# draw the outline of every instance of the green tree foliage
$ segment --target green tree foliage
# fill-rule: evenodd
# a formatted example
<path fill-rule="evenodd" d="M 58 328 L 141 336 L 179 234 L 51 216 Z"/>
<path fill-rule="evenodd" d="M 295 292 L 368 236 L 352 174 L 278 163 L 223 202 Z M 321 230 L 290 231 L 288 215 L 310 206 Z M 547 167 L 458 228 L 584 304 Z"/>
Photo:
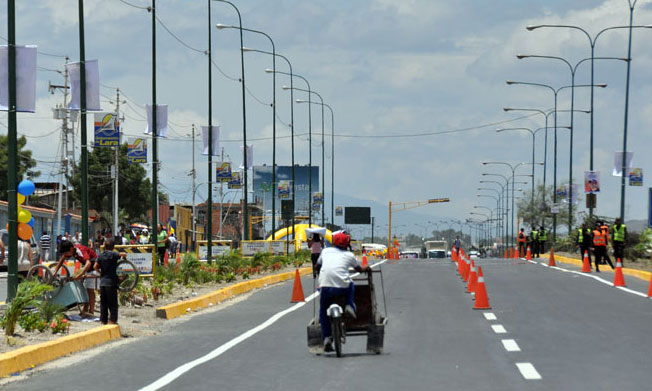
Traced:
<path fill-rule="evenodd" d="M 126 216 L 127 221 L 143 220 L 151 206 L 151 182 L 146 177 L 146 171 L 141 164 L 129 164 L 127 160 L 127 144 L 122 144 L 120 148 L 119 155 L 119 207 L 121 216 Z M 89 208 L 97 209 L 100 213 L 113 211 L 112 182 L 110 168 L 115 158 L 114 148 L 94 148 L 88 155 L 88 196 Z M 74 189 L 73 197 L 79 205 L 81 201 L 81 169 L 78 165 L 69 179 Z M 162 202 L 167 199 L 160 198 Z"/>
<path fill-rule="evenodd" d="M 538 227 L 544 226 L 547 232 L 552 232 L 552 222 L 553 215 L 551 212 L 551 206 L 553 202 L 554 190 L 551 185 L 545 190 L 542 185 L 535 187 L 534 198 L 534 202 L 532 202 L 531 191 L 524 192 L 524 196 L 516 201 L 516 209 L 518 216 L 521 220 L 521 228 L 525 228 L 526 232 L 534 226 Z M 557 231 L 562 227 L 567 228 L 568 220 L 568 203 L 562 203 L 558 198 L 560 206 L 557 216 Z M 573 218 L 573 226 L 581 225 L 582 220 L 578 218 L 578 210 L 583 205 L 579 204 L 573 206 L 574 217 Z M 544 193 L 545 195 L 545 204 L 544 201 Z"/>
<path fill-rule="evenodd" d="M 41 172 L 31 170 L 36 166 L 37 162 L 32 157 L 32 151 L 24 149 L 27 142 L 25 136 L 22 136 L 17 139 L 18 161 L 18 166 L 17 179 L 19 183 L 25 175 L 30 178 L 35 178 L 39 176 Z M 0 199 L 7 200 L 8 178 L 8 136 L 0 135 L 0 157 Z"/>

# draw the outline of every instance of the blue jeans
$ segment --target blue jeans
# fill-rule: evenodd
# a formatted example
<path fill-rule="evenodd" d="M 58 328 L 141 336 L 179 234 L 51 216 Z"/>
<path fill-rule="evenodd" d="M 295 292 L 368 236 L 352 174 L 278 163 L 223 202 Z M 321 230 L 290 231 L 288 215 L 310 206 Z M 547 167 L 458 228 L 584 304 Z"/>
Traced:
<path fill-rule="evenodd" d="M 322 287 L 320 289 L 320 305 L 319 320 L 321 325 L 322 335 L 322 339 L 324 339 L 331 336 L 332 334 L 330 319 L 327 314 L 327 310 L 330 305 L 334 303 L 334 298 L 342 296 L 346 297 L 347 305 L 349 305 L 355 310 L 356 308 L 354 302 L 354 285 L 352 281 L 348 288 Z"/>

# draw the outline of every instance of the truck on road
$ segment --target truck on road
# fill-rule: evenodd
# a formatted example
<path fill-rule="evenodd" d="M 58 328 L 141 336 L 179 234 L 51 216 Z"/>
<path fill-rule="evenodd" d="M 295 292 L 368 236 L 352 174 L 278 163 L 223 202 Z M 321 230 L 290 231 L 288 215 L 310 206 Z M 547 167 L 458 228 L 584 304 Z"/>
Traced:
<path fill-rule="evenodd" d="M 447 242 L 442 240 L 436 241 L 425 241 L 424 245 L 426 250 L 427 256 L 429 258 L 447 258 Z"/>

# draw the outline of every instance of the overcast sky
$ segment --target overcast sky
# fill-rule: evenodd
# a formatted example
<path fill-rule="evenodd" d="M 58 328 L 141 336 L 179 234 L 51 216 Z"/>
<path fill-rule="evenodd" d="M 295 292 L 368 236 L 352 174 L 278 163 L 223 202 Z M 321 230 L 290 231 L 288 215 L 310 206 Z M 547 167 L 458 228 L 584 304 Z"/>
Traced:
<path fill-rule="evenodd" d="M 570 24 L 585 28 L 592 35 L 607 27 L 627 25 L 629 12 L 627 0 L 588 1 L 526 0 L 471 1 L 409 0 L 310 0 L 234 0 L 242 14 L 243 27 L 264 31 L 274 39 L 277 52 L 291 59 L 295 73 L 302 75 L 335 111 L 335 193 L 340 194 L 381 203 L 424 200 L 436 197 L 450 197 L 450 204 L 435 204 L 418 210 L 426 219 L 467 218 L 474 205 L 496 206 L 489 198 L 476 198 L 482 172 L 508 173 L 504 166 L 483 167 L 481 161 L 531 161 L 531 136 L 526 132 L 494 132 L 499 127 L 544 127 L 542 115 L 516 120 L 525 113 L 504 113 L 503 106 L 553 109 L 553 94 L 545 88 L 506 85 L 507 79 L 563 86 L 570 85 L 570 71 L 562 61 L 546 59 L 516 59 L 516 54 L 563 56 L 573 64 L 590 56 L 589 42 L 581 32 L 564 29 L 525 30 L 530 24 Z M 207 125 L 207 1 L 157 1 L 157 17 L 179 40 L 157 23 L 157 102 L 169 104 L 170 124 L 169 138 L 160 142 L 161 182 L 173 201 L 190 201 L 191 125 Z M 123 92 L 126 135 L 140 135 L 144 128 L 144 104 L 151 103 L 151 14 L 142 8 L 151 3 L 143 0 L 85 0 L 86 59 L 99 59 L 103 109 L 112 110 L 116 86 Z M 52 120 L 51 108 L 64 100 L 59 92 L 48 93 L 48 81 L 59 84 L 64 58 L 45 54 L 68 55 L 73 62 L 79 59 L 77 0 L 23 0 L 17 2 L 17 44 L 38 44 L 37 113 L 19 115 L 19 133 L 25 135 L 43 174 L 38 180 L 55 182 L 60 152 L 58 146 L 60 121 Z M 598 197 L 597 214 L 616 216 L 620 202 L 620 178 L 612 177 L 613 152 L 622 150 L 626 63 L 621 61 L 603 60 L 595 62 L 595 81 L 609 86 L 595 91 L 595 170 L 601 171 L 602 191 Z M 221 125 L 224 152 L 239 166 L 242 131 L 239 42 L 237 31 L 213 29 L 213 123 Z M 628 149 L 634 152 L 634 165 L 652 176 L 649 125 L 652 118 L 652 30 L 640 29 L 633 32 Z M 254 165 L 271 164 L 272 154 L 272 77 L 263 70 L 272 67 L 270 55 L 245 53 L 247 134 L 254 146 Z M 290 164 L 290 96 L 281 86 L 290 84 L 286 76 L 277 76 L 277 165 Z M 581 181 L 589 163 L 589 114 L 575 114 L 573 177 Z M 596 57 L 627 57 L 627 29 L 605 32 L 596 42 Z M 308 163 L 308 105 L 295 103 L 296 164 Z M 627 219 L 644 219 L 647 214 L 647 177 L 643 187 L 627 187 Z M 569 130 L 558 129 L 558 184 L 569 179 Z M 237 24 L 237 15 L 228 4 L 212 2 L 212 23 Z M 313 105 L 313 164 L 321 164 L 321 110 Z M 326 205 L 330 207 L 331 123 L 326 111 Z M 638 1 L 633 24 L 652 24 L 650 1 Z M 207 182 L 207 158 L 201 155 L 201 137 L 195 146 L 198 182 Z M 244 46 L 269 51 L 270 43 L 261 35 L 244 33 Z M 547 185 L 553 184 L 553 130 L 548 131 Z M 588 109 L 590 104 L 588 87 L 575 89 L 575 108 Z M 590 61 L 578 66 L 576 84 L 590 83 Z M 6 37 L 6 1 L 0 1 L 0 36 Z M 570 88 L 559 93 L 559 109 L 570 109 Z M 543 161 L 543 132 L 537 134 L 536 161 Z M 559 126 L 569 126 L 568 113 L 559 113 Z M 0 132 L 6 133 L 6 114 L 0 114 Z M 543 167 L 536 167 L 536 182 L 542 182 Z M 199 186 L 198 198 L 206 197 L 206 185 Z M 277 60 L 277 70 L 288 71 L 284 62 Z M 295 87 L 304 88 L 301 81 L 295 79 Z M 93 140 L 89 115 L 89 140 Z M 308 98 L 298 91 L 294 98 Z"/>

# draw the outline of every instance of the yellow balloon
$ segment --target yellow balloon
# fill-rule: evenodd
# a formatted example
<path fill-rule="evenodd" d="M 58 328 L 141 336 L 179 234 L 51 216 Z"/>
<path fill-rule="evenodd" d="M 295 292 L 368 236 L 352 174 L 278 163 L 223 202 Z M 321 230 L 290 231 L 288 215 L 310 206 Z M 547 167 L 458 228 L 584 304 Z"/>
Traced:
<path fill-rule="evenodd" d="M 28 223 L 31 219 L 32 217 L 30 212 L 29 211 L 22 208 L 19 208 L 18 213 L 18 222 L 21 223 Z"/>
<path fill-rule="evenodd" d="M 19 193 L 17 193 L 17 201 L 18 205 L 19 205 L 23 204 L 26 198 L 25 196 Z"/>
<path fill-rule="evenodd" d="M 23 223 L 19 224 L 18 223 L 17 233 L 19 238 L 23 240 L 28 240 L 31 238 L 33 231 L 31 227 L 27 224 Z"/>

